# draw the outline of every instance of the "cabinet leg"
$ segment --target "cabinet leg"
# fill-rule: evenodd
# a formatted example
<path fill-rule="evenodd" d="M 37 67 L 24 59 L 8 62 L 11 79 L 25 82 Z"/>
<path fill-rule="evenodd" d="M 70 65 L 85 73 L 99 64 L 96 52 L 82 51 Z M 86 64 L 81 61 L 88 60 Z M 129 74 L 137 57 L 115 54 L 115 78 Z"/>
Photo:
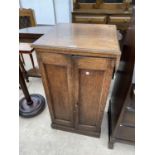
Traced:
<path fill-rule="evenodd" d="M 109 149 L 113 149 L 114 145 L 114 143 L 109 141 L 108 143 L 108 147 Z"/>

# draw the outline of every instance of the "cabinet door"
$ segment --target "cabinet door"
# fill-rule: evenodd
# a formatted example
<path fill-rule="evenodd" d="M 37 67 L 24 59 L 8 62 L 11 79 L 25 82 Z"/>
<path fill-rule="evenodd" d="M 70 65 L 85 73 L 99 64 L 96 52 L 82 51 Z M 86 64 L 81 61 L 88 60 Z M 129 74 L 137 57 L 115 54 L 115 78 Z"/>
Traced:
<path fill-rule="evenodd" d="M 76 117 L 75 126 L 78 130 L 82 130 L 94 132 L 99 132 L 100 130 L 101 123 L 108 93 L 109 88 L 112 76 L 113 69 L 114 65 L 114 61 L 112 59 L 102 58 L 82 57 L 80 57 L 76 56 L 78 57 L 73 57 L 74 60 L 75 76 L 75 106 Z"/>
<path fill-rule="evenodd" d="M 42 77 L 45 89 L 48 102 L 48 103 L 53 125 L 62 125 L 70 127 L 73 127 L 73 102 L 72 77 L 72 67 L 71 58 L 62 54 L 46 53 L 39 53 L 40 62 L 40 68 L 42 73 Z"/>

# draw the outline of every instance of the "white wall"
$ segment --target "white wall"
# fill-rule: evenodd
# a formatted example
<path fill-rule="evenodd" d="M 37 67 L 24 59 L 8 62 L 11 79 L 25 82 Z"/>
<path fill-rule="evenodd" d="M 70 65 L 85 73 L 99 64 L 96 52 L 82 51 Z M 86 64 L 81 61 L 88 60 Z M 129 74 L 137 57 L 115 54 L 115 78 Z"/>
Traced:
<path fill-rule="evenodd" d="M 55 7 L 56 19 L 56 23 L 70 23 L 71 21 L 71 5 L 72 1 L 70 0 L 54 0 Z"/>
<path fill-rule="evenodd" d="M 20 0 L 23 8 L 32 8 L 35 12 L 36 20 L 37 24 L 45 24 L 50 25 L 55 24 L 55 16 L 54 9 L 53 0 Z"/>
<path fill-rule="evenodd" d="M 72 6 L 73 0 L 20 0 L 22 8 L 32 8 L 35 12 L 37 24 L 45 24 L 50 25 L 58 23 L 70 23 L 71 21 L 71 16 Z"/>

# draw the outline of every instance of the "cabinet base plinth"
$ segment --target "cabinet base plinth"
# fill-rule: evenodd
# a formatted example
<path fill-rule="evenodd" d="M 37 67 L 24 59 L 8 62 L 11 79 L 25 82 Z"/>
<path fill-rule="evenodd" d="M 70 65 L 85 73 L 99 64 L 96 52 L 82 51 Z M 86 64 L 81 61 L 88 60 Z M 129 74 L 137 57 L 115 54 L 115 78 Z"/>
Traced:
<path fill-rule="evenodd" d="M 71 127 L 64 126 L 52 123 L 51 126 L 52 128 L 61 130 L 71 132 L 80 134 L 88 136 L 90 136 L 98 138 L 100 137 L 100 132 L 96 132 L 86 131 L 79 130 Z"/>

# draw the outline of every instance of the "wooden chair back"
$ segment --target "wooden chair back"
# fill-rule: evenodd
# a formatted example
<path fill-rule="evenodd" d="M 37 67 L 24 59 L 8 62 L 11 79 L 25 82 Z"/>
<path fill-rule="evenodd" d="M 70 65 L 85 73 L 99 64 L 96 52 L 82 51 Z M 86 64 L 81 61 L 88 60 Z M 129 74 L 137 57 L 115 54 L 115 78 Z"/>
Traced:
<path fill-rule="evenodd" d="M 34 11 L 32 9 L 28 9 L 22 8 L 23 9 L 19 9 L 19 27 L 20 29 L 23 28 L 29 27 L 36 26 L 36 23 Z"/>

